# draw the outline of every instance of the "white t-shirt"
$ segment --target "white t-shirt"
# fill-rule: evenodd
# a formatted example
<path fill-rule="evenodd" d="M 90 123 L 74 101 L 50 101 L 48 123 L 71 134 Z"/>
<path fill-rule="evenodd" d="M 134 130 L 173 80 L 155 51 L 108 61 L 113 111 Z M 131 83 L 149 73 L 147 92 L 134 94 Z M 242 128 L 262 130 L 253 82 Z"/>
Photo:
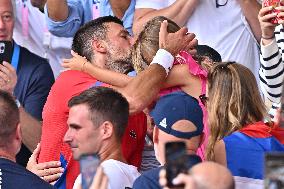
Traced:
<path fill-rule="evenodd" d="M 131 189 L 136 178 L 140 176 L 140 174 L 135 166 L 129 165 L 122 162 L 115 160 L 111 159 L 105 161 L 100 164 L 103 168 L 104 172 L 108 178 L 109 186 L 108 184 L 108 189 L 123 189 L 126 187 L 130 187 Z M 78 188 L 79 185 L 81 185 L 81 174 L 80 174 L 75 181 L 73 188 Z"/>
<path fill-rule="evenodd" d="M 216 8 L 216 0 L 199 0 L 199 3 L 187 23 L 188 31 L 195 33 L 199 44 L 209 45 L 220 53 L 223 61 L 235 61 L 244 65 L 250 69 L 258 80 L 258 72 L 260 63 L 259 60 L 259 51 L 257 42 L 253 35 L 248 23 L 245 18 L 240 6 L 237 0 L 218 0 L 219 4 L 223 4 L 227 1 L 227 5 Z M 141 8 L 146 8 L 161 9 L 169 6 L 175 2 L 175 0 L 136 0 L 136 9 Z"/>
<path fill-rule="evenodd" d="M 28 36 L 23 36 L 22 23 L 23 18 L 22 11 L 23 4 L 22 1 L 16 1 L 16 19 L 13 37 L 17 44 L 26 48 L 30 51 L 37 55 L 48 59 L 54 74 L 55 78 L 57 77 L 62 69 L 61 65 L 62 61 L 62 58 L 67 58 L 71 57 L 70 51 L 72 43 L 72 38 L 57 37 L 49 33 L 46 26 L 45 18 L 44 13 L 40 12 L 39 9 L 32 6 L 29 0 L 28 0 L 26 4 L 28 9 L 28 25 L 29 25 L 28 29 L 29 33 Z"/>

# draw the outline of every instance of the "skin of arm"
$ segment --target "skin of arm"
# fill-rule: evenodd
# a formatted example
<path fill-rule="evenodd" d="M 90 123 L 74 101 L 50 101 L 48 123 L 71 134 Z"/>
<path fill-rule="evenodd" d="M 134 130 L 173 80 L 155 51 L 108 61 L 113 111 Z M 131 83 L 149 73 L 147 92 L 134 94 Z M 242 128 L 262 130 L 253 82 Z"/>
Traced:
<path fill-rule="evenodd" d="M 135 35 L 139 33 L 142 29 L 144 24 L 151 19 L 157 16 L 164 16 L 172 20 L 178 24 L 178 25 L 183 26 L 185 25 L 189 18 L 192 14 L 195 8 L 199 2 L 199 0 L 176 0 L 173 4 L 168 7 L 159 10 L 148 8 L 140 8 L 135 10 L 133 25 L 133 31 Z"/>
<path fill-rule="evenodd" d="M 63 21 L 67 19 L 68 17 L 68 8 L 67 1 L 65 0 L 47 0 L 47 3 L 48 15 L 52 20 L 57 21 Z"/>
<path fill-rule="evenodd" d="M 215 161 L 216 162 L 226 167 L 227 167 L 226 153 L 225 149 L 225 145 L 223 140 L 221 140 L 217 142 L 214 147 Z"/>
<path fill-rule="evenodd" d="M 72 53 L 74 57 L 70 59 L 64 59 L 62 66 L 74 70 L 81 70 L 91 75 L 102 82 L 107 83 L 117 88 L 122 88 L 126 86 L 133 78 L 123 74 L 105 69 L 101 68 L 90 63 L 85 61 L 86 59 L 77 54 L 73 52 Z M 199 78 L 189 73 L 188 65 L 183 64 L 181 65 L 175 65 L 171 70 L 165 82 L 161 88 L 167 88 L 176 86 L 180 86 L 184 92 L 196 98 L 200 95 L 201 89 L 201 82 Z"/>
<path fill-rule="evenodd" d="M 257 0 L 239 0 L 239 3 L 241 7 L 242 11 L 248 22 L 254 35 L 258 42 L 260 41 L 261 37 L 261 30 L 257 15 L 258 15 L 259 12 L 261 8 L 261 4 L 258 3 Z"/>
<path fill-rule="evenodd" d="M 124 74 L 101 68 L 92 64 L 88 62 L 86 58 L 79 55 L 75 52 L 71 50 L 71 54 L 74 56 L 70 59 L 63 59 L 63 63 L 62 66 L 68 69 L 82 71 L 89 74 L 100 81 L 104 82 L 117 87 L 125 87 L 129 82 L 132 78 Z"/>
<path fill-rule="evenodd" d="M 31 115 L 27 113 L 23 107 L 21 107 L 19 108 L 20 114 L 20 122 L 25 124 L 21 124 L 22 139 L 24 144 L 25 144 L 30 151 L 34 151 L 36 149 L 37 145 L 40 141 L 42 128 L 42 123 L 36 119 L 31 116 Z"/>

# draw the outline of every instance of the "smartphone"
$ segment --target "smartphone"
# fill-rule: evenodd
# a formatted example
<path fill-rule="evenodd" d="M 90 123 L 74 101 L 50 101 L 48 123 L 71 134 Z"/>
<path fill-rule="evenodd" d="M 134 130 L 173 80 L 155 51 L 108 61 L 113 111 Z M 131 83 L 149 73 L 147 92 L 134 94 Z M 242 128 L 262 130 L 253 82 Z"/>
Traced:
<path fill-rule="evenodd" d="M 271 152 L 265 154 L 265 181 L 264 179 L 265 185 L 265 189 L 280 189 L 284 188 L 284 153 L 278 152 Z"/>
<path fill-rule="evenodd" d="M 89 189 L 89 188 L 91 185 L 97 169 L 100 164 L 100 159 L 98 155 L 96 154 L 92 154 L 94 155 L 84 155 L 80 157 L 80 169 L 82 177 L 82 189 Z"/>
<path fill-rule="evenodd" d="M 264 0 L 264 5 L 265 7 L 272 6 L 273 8 L 273 10 L 268 13 L 279 13 L 280 11 L 274 8 L 280 6 L 280 4 L 282 5 L 280 2 L 280 0 Z M 277 17 L 272 19 L 271 20 L 270 22 L 274 24 L 278 24 L 278 22 L 279 18 Z"/>
<path fill-rule="evenodd" d="M 188 172 L 188 168 L 187 161 L 188 158 L 186 150 L 186 144 L 183 142 L 169 142 L 165 144 L 165 153 L 166 161 L 165 166 L 166 172 L 167 186 L 170 187 L 176 186 L 178 187 L 182 187 L 185 185 L 173 185 L 172 180 L 180 173 L 186 173 Z"/>
<path fill-rule="evenodd" d="M 11 63 L 13 52 L 13 46 L 11 41 L 0 41 L 0 64 L 4 63 L 2 62 L 5 61 Z"/>

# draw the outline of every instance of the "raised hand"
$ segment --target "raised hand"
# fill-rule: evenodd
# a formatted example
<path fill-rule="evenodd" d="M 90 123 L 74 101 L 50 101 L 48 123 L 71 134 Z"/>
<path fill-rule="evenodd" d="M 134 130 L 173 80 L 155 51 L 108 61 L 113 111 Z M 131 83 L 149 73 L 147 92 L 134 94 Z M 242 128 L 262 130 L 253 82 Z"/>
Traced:
<path fill-rule="evenodd" d="M 85 70 L 84 67 L 87 62 L 88 62 L 86 58 L 79 55 L 76 52 L 72 51 L 71 52 L 71 53 L 73 57 L 69 59 L 63 59 L 63 61 L 62 66 L 67 69 L 70 70 L 74 70 L 83 71 Z"/>
<path fill-rule="evenodd" d="M 38 157 L 40 152 L 40 145 L 39 143 L 33 153 L 29 159 L 28 163 L 26 168 L 35 174 L 40 177 L 47 182 L 51 183 L 54 182 L 60 178 L 60 177 L 64 171 L 65 170 L 61 167 L 61 163 L 58 161 L 53 161 L 41 163 L 38 163 L 37 160 Z"/>
<path fill-rule="evenodd" d="M 266 7 L 265 8 L 263 4 L 263 8 L 259 11 L 258 17 L 260 24 L 262 34 L 262 38 L 265 39 L 270 39 L 274 38 L 274 31 L 277 24 L 275 24 L 271 23 L 271 19 L 275 19 L 277 17 L 277 13 L 272 13 L 273 8 L 272 6 Z"/>
<path fill-rule="evenodd" d="M 0 64 L 0 89 L 9 92 L 11 94 L 12 94 L 16 85 L 17 81 L 17 76 L 16 71 L 13 67 L 12 65 L 7 62 L 4 61 L 3 64 Z"/>
<path fill-rule="evenodd" d="M 174 33 L 168 33 L 167 30 L 168 23 L 166 20 L 162 22 L 159 34 L 159 47 L 166 50 L 172 54 L 173 56 L 177 55 L 180 51 L 184 50 L 190 52 L 188 53 L 194 54 L 196 53 L 195 48 L 195 47 L 197 44 L 198 43 L 196 37 L 195 39 L 195 34 L 191 33 L 188 33 L 188 29 L 184 27 L 182 28 L 178 31 Z"/>

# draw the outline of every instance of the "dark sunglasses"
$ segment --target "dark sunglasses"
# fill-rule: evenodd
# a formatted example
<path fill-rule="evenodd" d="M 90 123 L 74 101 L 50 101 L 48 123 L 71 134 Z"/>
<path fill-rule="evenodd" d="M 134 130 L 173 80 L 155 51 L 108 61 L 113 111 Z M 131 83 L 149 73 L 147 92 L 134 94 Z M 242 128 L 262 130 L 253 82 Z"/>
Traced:
<path fill-rule="evenodd" d="M 209 98 L 205 96 L 207 95 L 203 94 L 199 96 L 199 98 L 203 105 L 206 106 L 208 99 Z"/>

